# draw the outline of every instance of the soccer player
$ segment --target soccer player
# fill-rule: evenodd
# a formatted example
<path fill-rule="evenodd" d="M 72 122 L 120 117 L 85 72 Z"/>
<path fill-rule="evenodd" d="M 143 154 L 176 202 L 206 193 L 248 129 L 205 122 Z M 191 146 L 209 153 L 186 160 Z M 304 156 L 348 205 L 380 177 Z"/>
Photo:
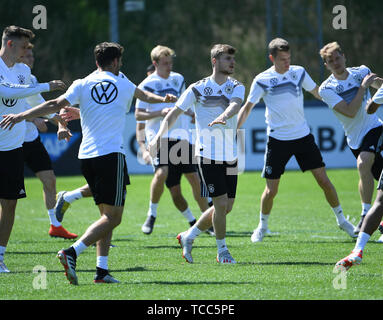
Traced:
<path fill-rule="evenodd" d="M 201 212 L 206 211 L 209 207 L 206 198 L 201 198 L 200 185 L 200 181 L 195 163 L 192 159 L 192 146 L 190 142 L 189 124 L 191 120 L 188 115 L 182 114 L 178 119 L 171 130 L 162 138 L 161 149 L 158 155 L 153 159 L 154 175 L 150 188 L 150 198 L 149 209 L 147 213 L 147 218 L 142 227 L 142 232 L 146 234 L 152 233 L 157 215 L 157 207 L 164 190 L 165 183 L 170 192 L 173 201 L 176 207 L 188 221 L 190 225 L 194 224 L 196 219 L 190 209 L 187 202 L 182 193 L 180 184 L 182 174 L 186 177 L 192 188 L 194 197 L 200 208 Z M 163 96 L 167 93 L 171 93 L 179 97 L 185 89 L 184 77 L 180 74 L 172 71 L 173 63 L 174 51 L 168 47 L 158 45 L 151 52 L 151 59 L 156 71 L 147 77 L 138 87 Z M 138 122 L 145 120 L 145 136 L 142 131 L 138 132 L 137 139 L 140 150 L 145 149 L 145 137 L 149 144 L 158 131 L 163 118 L 170 111 L 174 104 L 150 104 L 137 99 L 135 115 Z M 147 154 L 143 151 L 143 157 L 147 158 Z"/>
<path fill-rule="evenodd" d="M 17 113 L 24 111 L 26 106 L 25 98 L 43 92 L 56 90 L 65 88 L 65 84 L 61 81 L 53 81 L 46 83 L 25 85 L 30 82 L 31 73 L 29 67 L 22 63 L 18 63 L 26 53 L 34 34 L 31 30 L 22 28 L 17 26 L 8 26 L 3 31 L 2 36 L 0 54 L 0 117 L 8 114 L 12 112 Z M 14 223 L 17 200 L 26 197 L 24 182 L 24 162 L 22 145 L 24 140 L 25 132 L 25 121 L 16 125 L 12 131 L 4 130 L 0 128 L 0 244 L 0 273 L 9 271 L 4 262 L 4 256 Z"/>
<path fill-rule="evenodd" d="M 262 242 L 268 227 L 268 221 L 273 205 L 274 198 L 277 194 L 281 176 L 284 172 L 287 163 L 291 157 L 295 157 L 302 171 L 310 170 L 323 192 L 328 203 L 335 214 L 338 226 L 350 236 L 354 238 L 354 226 L 345 219 L 338 198 L 336 190 L 327 175 L 321 154 L 304 116 L 304 104 L 302 88 L 309 92 L 319 100 L 318 87 L 303 67 L 290 64 L 290 45 L 285 39 L 275 38 L 268 44 L 269 58 L 274 66 L 257 75 L 253 81 L 247 101 L 239 113 L 238 128 L 244 123 L 253 107 L 263 98 L 266 106 L 266 119 L 268 140 L 265 155 L 265 161 L 262 175 L 266 180 L 266 186 L 261 198 L 260 222 L 250 238 L 253 243 Z"/>
<path fill-rule="evenodd" d="M 26 121 L 26 131 L 23 146 L 24 160 L 26 164 L 35 174 L 43 184 L 43 192 L 45 204 L 48 211 L 48 215 L 50 222 L 50 228 L 48 234 L 52 237 L 57 237 L 67 239 L 73 239 L 77 237 L 77 235 L 66 230 L 56 218 L 54 208 L 56 201 L 56 178 L 52 166 L 51 160 L 48 153 L 45 148 L 40 139 L 37 127 L 38 125 L 43 130 L 47 130 L 44 120 L 40 118 L 36 118 L 31 121 Z M 26 64 L 31 70 L 34 64 L 33 45 L 31 44 L 26 53 L 22 58 L 21 62 Z M 33 107 L 45 102 L 42 96 L 39 94 L 26 99 L 27 103 L 32 107 Z M 59 133 L 64 135 L 64 131 L 70 130 L 68 128 L 59 125 L 61 132 Z M 38 82 L 35 76 L 31 74 L 30 78 L 32 84 Z M 51 115 L 51 119 L 56 122 L 55 117 L 58 117 L 55 115 Z M 66 135 L 71 134 L 67 132 Z"/>
<path fill-rule="evenodd" d="M 377 196 L 372 206 L 364 217 L 358 237 L 355 246 L 350 255 L 347 256 L 336 263 L 336 268 L 343 270 L 347 270 L 354 265 L 358 265 L 362 262 L 363 251 L 367 243 L 371 236 L 379 227 L 380 230 L 382 226 L 381 222 L 383 217 L 383 170 L 377 186 Z M 366 103 L 366 110 L 368 114 L 374 114 L 379 106 L 383 103 L 383 87 L 380 87 L 371 100 Z"/>
<path fill-rule="evenodd" d="M 123 47 L 116 43 L 103 42 L 97 45 L 94 50 L 95 59 L 98 70 L 85 78 L 74 81 L 65 94 L 56 99 L 48 101 L 43 104 L 19 114 L 5 116 L 0 126 L 4 128 L 12 128 L 15 123 L 55 112 L 70 105 L 79 105 L 82 131 L 83 136 L 79 151 L 79 157 L 83 174 L 89 185 L 95 202 L 99 209 L 101 215 L 100 219 L 90 225 L 84 234 L 71 246 L 67 249 L 60 250 L 57 255 L 65 270 L 67 278 L 70 283 L 77 285 L 76 262 L 79 255 L 93 243 L 97 243 L 97 261 L 95 283 L 114 283 L 119 282 L 108 272 L 108 255 L 113 229 L 120 224 L 123 212 L 128 177 L 124 151 L 123 134 L 126 109 L 134 97 L 153 103 L 158 103 L 175 101 L 176 97 L 169 94 L 163 97 L 139 89 L 124 75 L 119 72 L 122 62 Z"/>
<path fill-rule="evenodd" d="M 199 170 L 205 187 L 202 191 L 207 193 L 212 199 L 214 205 L 206 211 L 191 228 L 179 234 L 177 238 L 183 250 L 183 256 L 187 262 L 192 263 L 193 259 L 191 254 L 193 241 L 202 232 L 213 226 L 216 237 L 217 251 L 217 262 L 224 264 L 237 263 L 228 250 L 226 243 L 226 216 L 232 209 L 235 199 L 237 183 L 237 153 L 235 140 L 237 120 L 236 116 L 244 98 L 245 86 L 230 76 L 234 73 L 236 48 L 226 44 L 215 44 L 211 50 L 211 61 L 213 71 L 211 75 L 189 86 L 187 90 L 183 93 L 172 110 L 167 115 L 163 121 L 159 130 L 156 135 L 151 141 L 148 148 L 152 156 L 156 155 L 161 140 L 168 130 L 176 121 L 180 114 L 193 107 L 196 117 L 196 146 L 195 150 L 198 161 Z"/>
<path fill-rule="evenodd" d="M 334 113 L 342 125 L 346 135 L 348 145 L 356 159 L 359 176 L 359 190 L 362 206 L 361 218 L 354 231 L 358 234 L 364 218 L 370 208 L 374 189 L 374 179 L 379 180 L 380 173 L 383 168 L 383 160 L 378 151 L 379 147 L 379 139 L 383 131 L 382 121 L 378 118 L 376 114 L 367 114 L 365 111 L 366 102 L 370 97 L 369 86 L 379 88 L 382 83 L 382 79 L 378 78 L 369 68 L 363 65 L 358 67 L 346 68 L 346 58 L 341 48 L 337 42 L 332 42 L 327 44 L 320 50 L 320 54 L 327 69 L 332 73 L 327 80 L 322 83 L 319 89 L 319 94 L 325 102 Z"/>

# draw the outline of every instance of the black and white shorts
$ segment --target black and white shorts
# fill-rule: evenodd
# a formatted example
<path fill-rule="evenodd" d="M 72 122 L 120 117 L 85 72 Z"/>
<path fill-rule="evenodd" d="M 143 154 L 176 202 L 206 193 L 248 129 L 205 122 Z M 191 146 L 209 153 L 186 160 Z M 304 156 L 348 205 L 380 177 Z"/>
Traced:
<path fill-rule="evenodd" d="M 383 169 L 383 158 L 381 154 L 383 141 L 383 126 L 379 126 L 370 130 L 364 137 L 362 141 L 361 146 L 357 149 L 350 149 L 356 160 L 361 152 L 368 152 L 375 153 L 375 159 L 371 171 L 376 181 L 380 181 L 380 175 Z"/>
<path fill-rule="evenodd" d="M 264 167 L 262 173 L 262 178 L 273 179 L 279 179 L 284 172 L 286 165 L 293 155 L 296 159 L 300 168 L 303 172 L 309 170 L 320 168 L 325 166 L 322 156 L 318 147 L 315 142 L 313 135 L 310 134 L 302 138 L 291 140 L 279 140 L 269 136 L 268 138 L 266 150 Z"/>
<path fill-rule="evenodd" d="M 24 142 L 23 144 L 24 160 L 26 165 L 35 173 L 48 170 L 52 170 L 52 165 L 50 157 L 48 153 L 40 139 L 40 136 L 34 140 L 30 142 Z"/>
<path fill-rule="evenodd" d="M 26 197 L 24 182 L 24 165 L 23 148 L 19 148 L 8 151 L 0 151 L 0 199 L 14 200 Z"/>
<path fill-rule="evenodd" d="M 126 185 L 130 184 L 129 178 L 126 165 L 125 156 L 121 153 L 111 153 L 106 155 L 87 159 L 81 159 L 81 166 L 82 172 L 90 188 L 96 205 L 103 204 L 107 204 L 113 206 L 124 206 L 126 194 Z"/>
<path fill-rule="evenodd" d="M 223 161 L 216 161 L 206 158 L 198 157 L 198 166 L 201 179 L 201 197 L 217 197 L 222 195 L 227 194 L 228 198 L 235 198 L 236 194 L 238 175 L 238 161 L 236 160 L 231 162 Z"/>

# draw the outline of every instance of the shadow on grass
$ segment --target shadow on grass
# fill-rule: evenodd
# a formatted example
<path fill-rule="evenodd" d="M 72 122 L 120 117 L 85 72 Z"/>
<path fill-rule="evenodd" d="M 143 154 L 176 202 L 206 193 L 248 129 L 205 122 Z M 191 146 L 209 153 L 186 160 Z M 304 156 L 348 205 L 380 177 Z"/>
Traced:
<path fill-rule="evenodd" d="M 118 269 L 111 269 L 110 272 L 113 273 L 132 272 L 143 272 L 148 271 L 152 272 L 156 270 L 149 270 L 143 267 L 132 267 L 134 268 Z M 95 273 L 95 269 L 78 269 L 80 270 L 76 270 L 76 273 Z M 29 270 L 30 271 L 12 271 L 12 274 L 29 274 L 33 273 Z M 48 270 L 45 272 L 50 273 L 62 273 L 66 272 L 62 269 L 58 270 Z"/>
<path fill-rule="evenodd" d="M 334 264 L 333 262 L 329 263 L 325 262 L 302 261 L 287 261 L 283 262 L 279 261 L 280 262 L 238 262 L 237 265 L 292 265 L 290 266 L 298 265 L 302 265 L 329 266 L 333 266 Z"/>

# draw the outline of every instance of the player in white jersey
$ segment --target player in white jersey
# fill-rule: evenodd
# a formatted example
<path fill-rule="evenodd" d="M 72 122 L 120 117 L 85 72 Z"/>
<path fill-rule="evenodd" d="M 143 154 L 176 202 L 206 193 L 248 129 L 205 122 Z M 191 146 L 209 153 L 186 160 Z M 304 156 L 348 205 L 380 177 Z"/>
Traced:
<path fill-rule="evenodd" d="M 200 180 L 197 171 L 196 165 L 192 160 L 192 146 L 190 142 L 189 124 L 191 120 L 190 116 L 183 114 L 177 120 L 172 129 L 163 137 L 161 150 L 157 156 L 153 159 L 154 175 L 150 188 L 150 202 L 146 220 L 142 227 L 142 231 L 146 234 L 152 233 L 157 214 L 157 207 L 164 190 L 164 183 L 170 191 L 173 201 L 176 207 L 192 226 L 196 220 L 189 207 L 188 204 L 181 191 L 181 176 L 184 175 L 192 187 L 194 197 L 198 204 L 202 213 L 208 209 L 208 203 L 206 199 L 201 197 L 200 188 Z M 185 89 L 185 83 L 182 75 L 172 71 L 174 51 L 168 47 L 159 45 L 152 49 L 151 54 L 151 58 L 152 62 L 155 67 L 155 72 L 142 81 L 139 88 L 164 96 L 167 92 L 179 97 Z M 141 121 L 145 120 L 145 132 L 146 140 L 149 144 L 159 130 L 162 119 L 175 104 L 151 104 L 137 100 L 135 114 L 137 121 Z M 145 138 L 142 131 L 137 134 L 137 141 L 141 150 L 145 149 Z M 172 159 L 174 153 L 176 159 Z M 177 149 L 179 152 L 172 152 Z M 146 156 L 145 151 L 142 155 Z"/>
<path fill-rule="evenodd" d="M 365 216 L 362 223 L 355 246 L 350 254 L 336 263 L 336 267 L 342 270 L 347 270 L 354 265 L 358 265 L 362 262 L 363 251 L 372 234 L 378 229 L 381 231 L 383 224 L 381 223 L 383 216 L 383 170 L 378 181 L 376 198 L 372 206 Z M 366 104 L 366 110 L 368 114 L 374 114 L 379 106 L 383 104 L 383 84 L 375 94 Z M 383 236 L 381 236 L 378 242 L 381 242 Z"/>
<path fill-rule="evenodd" d="M 96 63 L 99 72 L 94 72 L 85 78 L 74 81 L 65 94 L 54 100 L 48 101 L 44 104 L 15 115 L 7 115 L 0 124 L 4 128 L 12 128 L 14 124 L 20 121 L 52 113 L 71 105 L 79 105 L 80 109 L 82 133 L 82 140 L 79 151 L 79 157 L 83 174 L 89 185 L 95 202 L 102 217 L 91 225 L 78 241 L 67 249 L 58 251 L 58 257 L 66 272 L 67 279 L 73 284 L 78 284 L 76 272 L 76 259 L 90 245 L 97 242 L 97 260 L 95 282 L 112 283 L 119 282 L 108 273 L 108 253 L 113 230 L 121 222 L 125 199 L 126 186 L 129 182 L 124 152 L 123 133 L 124 128 L 126 107 L 134 97 L 153 103 L 175 101 L 176 97 L 169 95 L 161 97 L 139 89 L 128 79 L 119 73 L 122 62 L 123 47 L 118 44 L 105 42 L 97 45 L 94 51 Z"/>
<path fill-rule="evenodd" d="M 40 130 L 47 130 L 44 120 L 40 118 L 37 118 L 26 122 L 26 132 L 23 146 L 24 160 L 26 164 L 35 174 L 43 184 L 43 192 L 45 204 L 48 211 L 48 216 L 50 220 L 50 226 L 48 234 L 52 237 L 57 237 L 67 239 L 73 239 L 77 237 L 77 235 L 66 230 L 56 218 L 54 211 L 56 192 L 56 178 L 52 166 L 51 160 L 48 153 L 40 139 L 37 127 L 38 125 Z M 32 69 L 34 64 L 33 46 L 32 43 L 21 61 Z M 44 98 L 40 94 L 27 98 L 26 100 L 29 106 L 33 107 L 45 102 Z M 31 83 L 36 83 L 38 82 L 35 76 L 31 75 Z M 49 115 L 52 120 L 57 125 L 56 115 Z M 70 130 L 65 127 L 60 126 L 60 131 L 66 131 Z"/>
<path fill-rule="evenodd" d="M 29 67 L 23 64 L 17 62 L 25 55 L 30 42 L 34 37 L 33 31 L 15 26 L 9 26 L 4 29 L 2 36 L 2 41 L 0 53 L 0 117 L 11 113 L 24 111 L 26 102 L 24 98 L 46 91 L 66 88 L 62 81 L 52 81 L 49 83 L 26 85 L 30 80 L 31 75 Z M 6 130 L 0 129 L 0 240 L 0 273 L 9 271 L 4 262 L 4 255 L 14 223 L 15 211 L 18 199 L 26 197 L 24 182 L 24 163 L 22 147 L 25 133 L 25 121 L 16 125 L 12 132 Z"/>
<path fill-rule="evenodd" d="M 225 264 L 237 263 L 229 252 L 226 243 L 226 216 L 232 209 L 235 199 L 237 183 L 237 154 L 235 137 L 236 135 L 237 115 L 244 97 L 245 89 L 243 85 L 229 76 L 234 72 L 236 49 L 226 44 L 216 44 L 211 51 L 211 60 L 213 71 L 211 76 L 189 86 L 179 99 L 175 107 L 168 114 L 162 122 L 160 130 L 150 143 L 148 148 L 152 156 L 156 154 L 162 137 L 175 122 L 179 115 L 193 107 L 196 117 L 196 153 L 199 168 L 204 187 L 213 200 L 213 207 L 207 210 L 190 229 L 179 234 L 177 238 L 183 250 L 183 257 L 191 264 L 193 260 L 191 253 L 193 241 L 199 234 L 213 225 L 218 249 L 217 262 Z"/>
<path fill-rule="evenodd" d="M 353 225 L 345 219 L 334 187 L 327 175 L 321 154 L 304 116 L 304 103 L 302 88 L 309 92 L 319 100 L 318 87 L 303 67 L 290 65 L 290 47 L 287 41 L 280 38 L 275 38 L 268 45 L 269 57 L 274 65 L 254 78 L 247 101 L 239 115 L 238 128 L 244 123 L 253 107 L 263 98 L 266 106 L 266 119 L 268 140 L 265 155 L 265 161 L 262 175 L 266 180 L 266 186 L 261 198 L 260 222 L 250 238 L 253 243 L 262 241 L 268 228 L 268 221 L 272 208 L 274 199 L 277 194 L 281 176 L 284 172 L 287 163 L 291 157 L 295 157 L 302 171 L 310 170 L 324 194 L 336 217 L 338 226 L 353 237 Z"/>
<path fill-rule="evenodd" d="M 319 93 L 323 100 L 334 113 L 342 125 L 346 135 L 348 145 L 357 160 L 357 165 L 359 176 L 359 192 L 362 204 L 361 218 L 355 229 L 355 233 L 358 233 L 362 224 L 364 217 L 370 208 L 374 189 L 374 179 L 379 180 L 380 173 L 383 168 L 383 160 L 380 154 L 379 138 L 383 132 L 382 121 L 378 118 L 376 114 L 367 114 L 365 110 L 366 102 L 370 98 L 369 85 L 377 89 L 382 84 L 382 80 L 372 73 L 369 68 L 363 65 L 359 67 L 347 68 L 345 56 L 337 42 L 333 42 L 326 45 L 319 51 L 326 67 L 332 73 L 327 80 L 322 83 L 319 89 Z"/>

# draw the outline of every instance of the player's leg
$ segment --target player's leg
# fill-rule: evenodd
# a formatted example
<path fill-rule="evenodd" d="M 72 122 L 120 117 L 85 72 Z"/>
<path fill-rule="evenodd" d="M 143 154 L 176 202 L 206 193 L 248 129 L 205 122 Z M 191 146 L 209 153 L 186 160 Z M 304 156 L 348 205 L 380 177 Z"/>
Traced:
<path fill-rule="evenodd" d="M 14 223 L 16 206 L 17 204 L 17 200 L 0 199 L 0 273 L 6 273 L 10 272 L 4 263 L 4 256 Z"/>
<path fill-rule="evenodd" d="M 200 209 L 202 213 L 206 211 L 209 207 L 208 201 L 206 197 L 202 197 L 201 194 L 201 182 L 199 176 L 197 172 L 193 172 L 189 173 L 184 174 L 188 181 L 192 189 L 194 199 L 197 202 Z"/>

